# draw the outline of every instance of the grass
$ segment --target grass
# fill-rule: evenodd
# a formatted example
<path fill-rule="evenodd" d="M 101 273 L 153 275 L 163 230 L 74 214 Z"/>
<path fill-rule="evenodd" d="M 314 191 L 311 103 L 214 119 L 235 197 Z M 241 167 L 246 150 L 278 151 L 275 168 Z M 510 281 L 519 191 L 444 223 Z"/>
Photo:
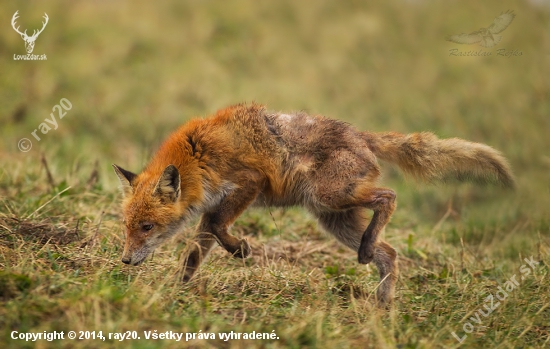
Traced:
<path fill-rule="evenodd" d="M 548 178 L 550 167 L 550 119 L 549 8 L 519 1 L 383 2 L 257 2 L 246 0 L 227 2 L 117 2 L 53 1 L 32 6 L 9 0 L 1 2 L 3 24 L 19 9 L 21 28 L 35 28 L 46 11 L 51 21 L 36 42 L 34 54 L 47 53 L 48 61 L 13 61 L 13 54 L 24 54 L 24 42 L 10 29 L 0 32 L 0 346 L 7 348 L 174 348 L 178 347 L 265 348 L 430 348 L 547 347 L 550 342 L 550 285 L 548 274 L 550 243 L 550 188 Z M 128 267 L 120 262 L 123 241 L 118 186 L 111 162 L 138 172 L 167 133 L 193 116 L 205 116 L 228 104 L 256 100 L 275 110 L 305 110 L 348 121 L 363 130 L 411 132 L 427 129 L 443 137 L 460 137 L 492 145 L 509 158 L 519 183 L 515 193 L 467 185 L 422 186 L 404 178 L 397 170 L 385 165 L 383 183 L 398 193 L 398 208 L 384 236 L 398 250 L 401 273 L 395 303 L 388 311 L 375 308 L 372 298 L 377 286 L 377 268 L 357 264 L 355 255 L 321 232 L 314 221 L 300 208 L 247 211 L 236 223 L 232 232 L 250 239 L 254 254 L 240 262 L 217 247 L 190 285 L 177 282 L 179 261 L 193 230 L 193 225 L 159 250 L 141 267 Z M 445 36 L 487 27 L 495 16 L 511 8 L 517 15 L 497 46 L 490 57 L 449 57 L 449 49 L 478 50 L 480 46 L 459 46 L 444 40 Z M 102 331 L 103 335 L 136 331 L 141 340 L 72 340 L 28 342 L 10 339 L 11 332 Z M 36 140 L 31 134 L 64 97 L 73 105 L 56 128 Z M 199 333 L 231 333 L 276 333 L 278 340 L 253 340 L 198 339 Z M 519 283 L 486 318 L 486 298 L 497 293 L 515 274 Z M 144 339 L 144 330 L 197 334 L 189 342 Z M 497 57 L 497 48 L 522 51 L 519 57 Z M 31 151 L 23 153 L 16 146 L 23 136 L 33 142 Z M 539 263 L 528 275 L 521 272 L 531 256 Z M 464 336 L 469 322 L 474 328 L 461 345 L 452 335 Z"/>

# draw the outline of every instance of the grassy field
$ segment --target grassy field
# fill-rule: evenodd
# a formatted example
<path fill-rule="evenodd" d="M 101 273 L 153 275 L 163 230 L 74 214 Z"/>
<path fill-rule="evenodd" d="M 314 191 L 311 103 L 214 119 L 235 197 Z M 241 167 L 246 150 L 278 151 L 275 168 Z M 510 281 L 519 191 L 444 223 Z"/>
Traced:
<path fill-rule="evenodd" d="M 5 0 L 0 3 L 2 29 L 0 39 L 0 348 L 471 348 L 550 348 L 550 213 L 550 6 L 542 1 L 388 1 L 384 2 L 278 1 L 166 1 L 159 4 L 142 1 L 71 1 L 25 2 Z M 322 233 L 303 209 L 248 210 L 235 224 L 233 232 L 250 240 L 254 254 L 241 262 L 217 247 L 192 283 L 181 285 L 177 279 L 179 260 L 193 232 L 193 225 L 159 250 L 139 268 L 120 263 L 123 242 L 118 182 L 110 163 L 138 172 L 170 131 L 192 117 L 208 115 L 229 104 L 245 101 L 263 102 L 272 110 L 302 110 L 344 120 L 364 130 L 411 132 L 426 130 L 443 137 L 459 137 L 488 144 L 502 151 L 511 163 L 518 181 L 516 192 L 464 184 L 432 186 L 416 183 L 385 163 L 383 184 L 398 193 L 398 207 L 384 237 L 398 250 L 401 273 L 393 306 L 388 311 L 375 308 L 373 298 L 378 279 L 376 267 L 356 264 L 356 255 Z M 517 14 L 498 46 L 459 45 L 444 40 L 446 36 L 488 27 L 497 15 L 509 9 Z M 47 54 L 47 61 L 13 60 L 25 52 L 24 42 L 8 23 L 18 9 L 20 30 L 38 28 L 44 11 L 50 21 L 36 41 L 33 54 Z M 28 342 L 12 339 L 13 333 L 65 332 L 64 340 Z M 63 98 L 73 106 L 46 134 L 41 125 Z M 220 339 L 218 333 L 275 333 L 275 339 Z M 146 339 L 148 331 L 186 333 L 194 340 Z M 67 339 L 68 331 L 92 335 L 101 333 L 107 339 Z M 452 56 L 449 50 L 490 52 L 491 56 Z M 17 148 L 26 137 L 33 147 L 25 153 Z M 117 340 L 125 332 L 140 339 Z"/>

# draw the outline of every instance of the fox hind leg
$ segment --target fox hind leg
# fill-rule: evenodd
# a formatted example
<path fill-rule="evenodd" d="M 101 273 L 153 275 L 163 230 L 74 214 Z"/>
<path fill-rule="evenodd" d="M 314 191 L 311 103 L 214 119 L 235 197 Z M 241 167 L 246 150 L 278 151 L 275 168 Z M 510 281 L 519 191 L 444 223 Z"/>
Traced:
<path fill-rule="evenodd" d="M 374 252 L 374 247 L 380 233 L 389 221 L 395 209 L 395 199 L 396 195 L 395 192 L 389 189 L 379 188 L 370 189 L 369 187 L 362 195 L 365 199 L 363 206 L 374 211 L 372 218 L 367 228 L 363 234 L 358 252 L 358 262 L 362 264 L 368 264 L 373 260 L 375 251 Z"/>
<path fill-rule="evenodd" d="M 364 208 L 357 207 L 345 211 L 316 213 L 319 222 L 321 227 L 336 237 L 336 239 L 353 250 L 358 252 L 362 242 L 365 230 L 368 221 L 365 216 Z M 393 299 L 396 281 L 398 276 L 397 254 L 394 248 L 384 241 L 379 240 L 372 244 L 373 261 L 379 271 L 380 279 L 380 284 L 377 290 L 377 299 L 380 304 L 388 304 Z"/>
<path fill-rule="evenodd" d="M 384 241 L 378 241 L 375 246 L 374 251 L 374 262 L 379 271 L 380 279 L 380 284 L 377 290 L 377 301 L 381 304 L 389 304 L 393 299 L 395 291 L 395 287 L 398 275 L 397 252 L 393 247 Z"/>
<path fill-rule="evenodd" d="M 374 259 L 374 246 L 380 232 L 389 221 L 395 207 L 395 192 L 389 189 L 375 187 L 376 180 L 381 174 L 373 154 L 365 147 L 354 147 L 354 137 L 348 139 L 348 148 L 332 149 L 313 174 L 310 180 L 314 188 L 313 201 L 313 207 L 321 207 L 320 211 L 342 211 L 358 207 L 366 208 L 375 211 L 370 223 L 364 232 L 358 250 L 358 262 L 362 264 L 369 264 Z"/>
<path fill-rule="evenodd" d="M 339 241 L 354 251 L 358 251 L 361 243 L 362 234 L 368 224 L 368 220 L 366 216 L 363 208 L 353 208 L 345 211 L 331 212 L 323 212 L 315 214 L 317 217 L 321 227 L 332 235 Z"/>
<path fill-rule="evenodd" d="M 371 180 L 362 180 L 360 181 L 350 181 L 351 185 L 347 185 L 345 180 L 336 187 L 327 185 L 320 186 L 324 189 L 318 192 L 317 196 L 321 204 L 326 207 L 327 211 L 338 212 L 355 208 L 365 208 L 375 211 L 371 220 L 363 234 L 357 249 L 358 253 L 358 262 L 362 264 L 368 264 L 374 259 L 374 246 L 380 233 L 389 221 L 396 207 L 395 202 L 396 195 L 394 191 L 390 189 L 380 188 L 373 188 Z M 350 187 L 354 188 L 349 192 L 345 189 Z M 346 237 L 342 240 L 345 244 Z M 347 222 L 348 225 L 353 223 Z"/>

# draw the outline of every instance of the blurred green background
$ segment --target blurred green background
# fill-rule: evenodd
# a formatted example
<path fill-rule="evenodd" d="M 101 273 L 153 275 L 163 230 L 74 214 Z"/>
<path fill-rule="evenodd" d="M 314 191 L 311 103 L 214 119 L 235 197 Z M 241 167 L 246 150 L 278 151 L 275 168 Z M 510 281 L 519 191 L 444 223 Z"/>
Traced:
<path fill-rule="evenodd" d="M 118 183 L 111 162 L 138 173 L 160 143 L 173 129 L 193 116 L 204 117 L 230 104 L 254 101 L 266 104 L 269 109 L 285 111 L 302 110 L 346 121 L 363 130 L 408 132 L 431 131 L 442 137 L 459 137 L 488 144 L 500 150 L 511 162 L 519 187 L 513 194 L 494 187 L 417 185 L 386 165 L 383 184 L 397 190 L 399 207 L 388 229 L 388 238 L 405 258 L 403 266 L 420 255 L 410 253 L 413 234 L 420 251 L 454 251 L 449 256 L 458 265 L 462 238 L 479 269 L 497 264 L 505 258 L 510 271 L 518 265 L 516 257 L 549 250 L 550 230 L 550 1 L 528 1 L 289 1 L 25 1 L 1 0 L 0 11 L 0 197 L 4 203 L 0 211 L 18 216 L 29 213 L 52 196 L 29 203 L 32 197 L 49 193 L 46 176 L 39 163 L 43 152 L 56 182 L 73 186 L 72 193 L 85 201 L 106 199 L 112 206 Z M 502 40 L 495 48 L 455 44 L 444 40 L 449 35 L 468 33 L 490 25 L 496 15 L 512 9 L 517 17 L 502 34 Z M 20 30 L 40 29 L 43 13 L 48 13 L 49 23 L 37 39 L 33 54 L 47 54 L 47 61 L 15 61 L 12 56 L 25 54 L 24 43 L 9 23 L 18 9 Z M 64 97 L 73 105 L 59 125 L 36 141 L 31 135 Z M 90 197 L 78 184 L 87 178 L 97 160 L 99 179 Z M 492 52 L 490 57 L 459 57 L 449 55 L 450 50 Z M 74 203 L 72 209 L 99 219 L 100 206 L 94 211 Z M 30 152 L 19 152 L 17 145 L 20 138 L 29 138 L 33 144 Z M 522 55 L 506 57 L 496 55 L 499 48 Z M 115 214 L 106 218 L 113 228 L 119 217 Z M 284 225 L 282 216 L 276 216 L 280 225 Z M 61 214 L 61 207 L 52 213 Z"/>
<path fill-rule="evenodd" d="M 99 160 L 103 184 L 113 189 L 117 181 L 111 173 L 110 163 L 115 162 L 135 171 L 142 167 L 160 141 L 180 124 L 194 116 L 206 116 L 229 104 L 250 101 L 263 103 L 273 110 L 304 110 L 347 121 L 364 130 L 409 132 L 429 130 L 443 137 L 455 136 L 488 144 L 502 151 L 511 161 L 519 182 L 519 195 L 531 211 L 549 206 L 550 136 L 550 15 L 548 1 L 393 1 L 377 2 L 355 1 L 235 1 L 166 1 L 157 3 L 142 1 L 59 1 L 37 2 L 4 1 L 0 4 L 2 28 L 0 35 L 0 153 L 4 163 L 36 162 L 41 151 L 45 153 L 58 171 Z M 444 40 L 446 36 L 487 27 L 497 15 L 506 10 L 514 10 L 517 16 L 503 35 L 502 43 L 490 49 L 475 45 L 459 45 Z M 40 27 L 43 13 L 47 13 L 51 20 L 36 42 L 34 54 L 47 54 L 47 61 L 13 61 L 13 54 L 25 54 L 23 41 L 10 26 L 11 17 L 17 9 L 20 15 L 18 25 L 30 31 Z M 58 126 L 38 142 L 29 135 L 46 118 L 61 98 L 68 98 L 74 106 Z M 459 57 L 448 54 L 452 50 L 493 52 L 489 57 Z M 29 153 L 18 152 L 17 143 L 23 136 L 34 142 Z M 520 52 L 521 56 L 497 56 L 497 49 Z M 387 180 L 396 174 L 388 172 Z"/>

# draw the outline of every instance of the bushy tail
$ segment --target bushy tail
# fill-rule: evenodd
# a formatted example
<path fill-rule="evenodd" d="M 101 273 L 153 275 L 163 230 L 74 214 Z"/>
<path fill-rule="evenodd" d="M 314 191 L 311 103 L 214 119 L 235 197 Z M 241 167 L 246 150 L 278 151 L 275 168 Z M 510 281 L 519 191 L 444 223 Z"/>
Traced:
<path fill-rule="evenodd" d="M 505 187 L 513 188 L 515 184 L 514 178 L 507 160 L 496 150 L 484 144 L 466 141 L 458 138 L 444 139 L 439 139 L 433 134 L 428 132 L 414 133 L 406 135 L 394 132 L 382 133 L 363 132 L 370 150 L 380 159 L 396 164 L 405 172 L 419 179 L 427 181 L 444 181 L 449 179 L 468 180 L 476 182 L 496 182 Z"/>

